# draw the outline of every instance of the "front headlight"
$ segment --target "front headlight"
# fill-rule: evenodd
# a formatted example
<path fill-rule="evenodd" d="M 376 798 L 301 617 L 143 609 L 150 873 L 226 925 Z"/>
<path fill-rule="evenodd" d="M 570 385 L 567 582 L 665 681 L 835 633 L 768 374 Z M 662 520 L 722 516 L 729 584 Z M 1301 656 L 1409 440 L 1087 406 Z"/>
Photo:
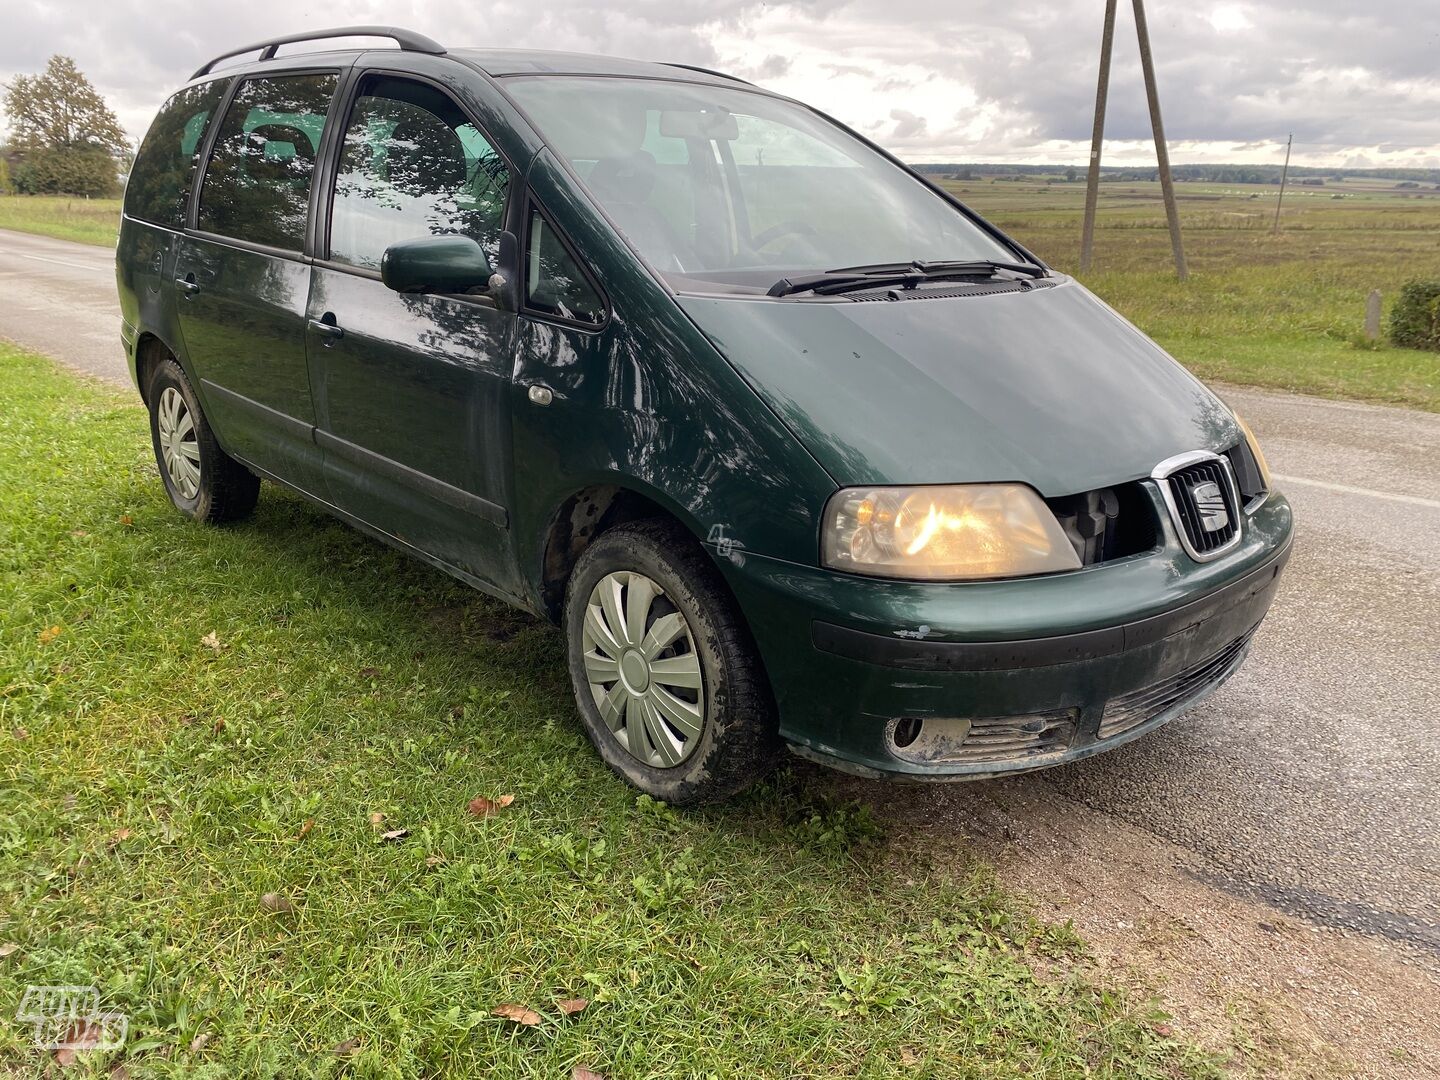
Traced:
<path fill-rule="evenodd" d="M 829 568 L 862 574 L 922 580 L 951 580 L 1014 577 L 1077 569 L 1081 561 L 1050 510 L 1033 490 L 1018 483 L 841 489 L 828 500 L 823 526 L 822 563 Z"/>
<path fill-rule="evenodd" d="M 1236 412 L 1234 418 L 1245 438 L 1258 470 L 1262 489 L 1265 493 L 1274 490 L 1272 479 L 1267 462 L 1256 437 L 1247 422 Z"/>

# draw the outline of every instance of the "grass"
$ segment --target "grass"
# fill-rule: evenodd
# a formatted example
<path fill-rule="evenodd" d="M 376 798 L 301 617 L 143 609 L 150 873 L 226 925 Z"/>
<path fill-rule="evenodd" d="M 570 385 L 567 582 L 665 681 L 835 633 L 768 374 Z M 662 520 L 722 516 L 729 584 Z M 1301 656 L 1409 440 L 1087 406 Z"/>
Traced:
<path fill-rule="evenodd" d="M 114 247 L 120 220 L 121 199 L 91 199 L 67 196 L 0 196 L 0 228 L 38 234 L 93 245 Z"/>
<path fill-rule="evenodd" d="M 0 346 L 0 757 L 0 1016 L 10 1017 L 27 984 L 98 984 L 107 1007 L 132 1017 L 128 1049 L 82 1056 L 78 1072 L 105 1076 L 122 1060 L 129 1077 L 338 1075 L 559 1077 L 580 1064 L 612 1077 L 765 1076 L 1213 1076 L 1216 1062 L 1171 1031 L 1152 1002 L 1098 985 L 1084 947 L 1067 927 L 1040 924 L 978 866 L 957 872 L 888 842 L 864 807 L 835 803 L 818 772 L 785 773 L 730 806 L 683 814 L 634 794 L 600 765 L 573 716 L 558 634 L 364 538 L 267 484 L 256 518 L 226 530 L 190 525 L 163 498 L 139 407 L 129 395 L 80 383 L 37 358 Z M 46 1067 L 20 1026 L 0 1022 L 0 1071 Z M 510 794 L 515 802 L 484 818 L 468 812 L 471 799 Z M 535 1009 L 535 1027 L 495 1016 L 504 1003 Z M 563 1018 L 555 1001 L 588 998 L 580 1014 Z"/>

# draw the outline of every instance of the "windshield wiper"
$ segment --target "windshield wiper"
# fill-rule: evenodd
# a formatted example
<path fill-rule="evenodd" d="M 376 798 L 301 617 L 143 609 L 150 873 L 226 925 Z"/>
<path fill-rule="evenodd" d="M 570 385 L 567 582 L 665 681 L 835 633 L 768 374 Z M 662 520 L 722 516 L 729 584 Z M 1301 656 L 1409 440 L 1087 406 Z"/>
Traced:
<path fill-rule="evenodd" d="M 877 264 L 836 269 L 817 274 L 782 279 L 770 287 L 766 295 L 779 297 L 801 292 L 812 292 L 818 295 L 831 295 L 868 288 L 899 287 L 912 288 L 924 282 L 969 277 L 993 277 L 996 271 L 1007 271 L 1031 278 L 1047 276 L 1046 269 L 1036 264 L 987 261 L 917 261 L 906 263 Z"/>

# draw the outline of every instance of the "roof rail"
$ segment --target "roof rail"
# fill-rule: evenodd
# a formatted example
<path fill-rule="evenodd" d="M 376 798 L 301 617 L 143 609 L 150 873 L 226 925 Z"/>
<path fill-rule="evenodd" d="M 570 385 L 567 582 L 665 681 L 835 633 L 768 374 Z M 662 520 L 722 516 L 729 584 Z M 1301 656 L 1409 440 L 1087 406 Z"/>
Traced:
<path fill-rule="evenodd" d="M 694 65 L 681 63 L 667 63 L 666 66 L 697 72 L 748 85 L 755 85 L 748 81 L 732 74 Z"/>
<path fill-rule="evenodd" d="M 352 37 L 380 37 L 393 39 L 401 50 L 443 56 L 447 50 L 432 39 L 399 27 L 366 25 L 316 30 L 277 37 L 243 46 L 218 55 L 199 68 L 190 78 L 194 79 L 210 73 L 216 64 L 225 59 L 258 50 L 260 61 L 272 59 L 281 45 L 331 38 Z"/>

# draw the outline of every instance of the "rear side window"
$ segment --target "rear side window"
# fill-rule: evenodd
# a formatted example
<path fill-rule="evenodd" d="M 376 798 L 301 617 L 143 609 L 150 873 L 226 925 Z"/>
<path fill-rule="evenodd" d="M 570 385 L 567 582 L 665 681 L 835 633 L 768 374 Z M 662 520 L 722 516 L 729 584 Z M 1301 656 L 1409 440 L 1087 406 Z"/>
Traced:
<path fill-rule="evenodd" d="M 492 264 L 496 261 L 510 177 L 502 158 L 453 101 L 429 85 L 391 77 L 372 78 L 356 100 L 344 138 L 335 185 L 330 234 L 330 259 L 378 270 L 385 248 L 398 241 L 456 232 L 473 238 L 484 248 Z"/>
<path fill-rule="evenodd" d="M 131 171 L 125 194 L 124 211 L 129 216 L 171 228 L 183 228 L 186 205 L 202 140 L 223 95 L 227 81 L 219 80 L 183 89 L 173 96 L 161 109 L 142 143 Z"/>
<path fill-rule="evenodd" d="M 554 229 L 542 214 L 532 209 L 527 224 L 528 244 L 526 268 L 526 305 L 539 313 L 596 328 L 606 320 L 604 302 Z"/>
<path fill-rule="evenodd" d="M 200 230 L 296 252 L 303 248 L 311 185 L 327 115 L 337 82 L 334 74 L 309 74 L 248 79 L 241 85 L 223 119 L 203 181 L 197 225 Z"/>

